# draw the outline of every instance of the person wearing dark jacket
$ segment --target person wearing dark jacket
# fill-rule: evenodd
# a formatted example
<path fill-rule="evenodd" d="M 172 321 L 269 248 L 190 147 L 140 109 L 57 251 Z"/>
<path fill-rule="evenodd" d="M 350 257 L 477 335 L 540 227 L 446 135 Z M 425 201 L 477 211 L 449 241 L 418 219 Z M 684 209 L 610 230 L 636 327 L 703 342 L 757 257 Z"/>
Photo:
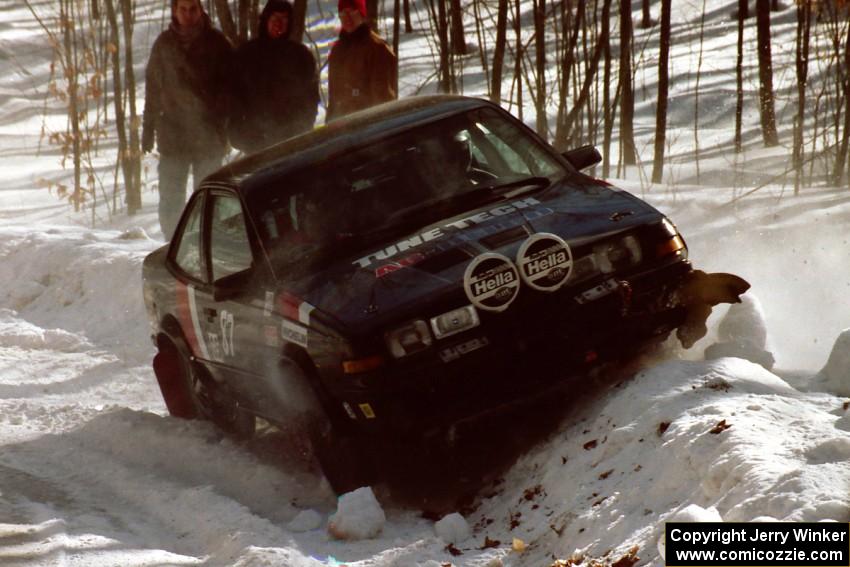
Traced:
<path fill-rule="evenodd" d="M 159 221 L 166 241 L 172 237 L 185 202 L 188 177 L 191 168 L 195 189 L 204 177 L 219 167 L 226 152 L 227 88 L 227 76 L 232 50 L 226 37 L 213 27 L 199 0 L 171 0 L 172 20 L 169 28 L 160 34 L 154 42 L 146 70 L 145 101 L 142 144 L 143 152 L 152 152 L 155 140 L 159 151 Z"/>
<path fill-rule="evenodd" d="M 316 117 L 319 99 L 319 82 L 315 59 L 307 47 L 289 38 L 292 16 L 292 5 L 286 0 L 269 0 L 262 12 L 259 21 L 258 35 L 238 49 L 235 59 L 233 101 L 233 112 L 230 125 L 230 140 L 234 147 L 250 153 L 311 129 Z"/>
<path fill-rule="evenodd" d="M 389 45 L 376 33 L 372 30 L 367 20 L 365 0 L 339 0 L 338 6 L 341 28 L 339 39 L 333 46 L 330 53 L 328 78 L 329 100 L 327 116 L 328 121 L 397 98 L 397 67 L 396 56 Z"/>

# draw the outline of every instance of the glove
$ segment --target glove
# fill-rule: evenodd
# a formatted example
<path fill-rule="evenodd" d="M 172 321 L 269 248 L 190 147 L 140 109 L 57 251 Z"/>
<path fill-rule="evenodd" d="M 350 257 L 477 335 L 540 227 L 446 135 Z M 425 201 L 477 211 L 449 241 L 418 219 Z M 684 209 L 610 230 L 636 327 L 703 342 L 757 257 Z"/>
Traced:
<path fill-rule="evenodd" d="M 154 142 L 154 132 L 152 128 L 144 128 L 142 135 L 142 149 L 143 153 L 148 153 L 153 150 Z"/>

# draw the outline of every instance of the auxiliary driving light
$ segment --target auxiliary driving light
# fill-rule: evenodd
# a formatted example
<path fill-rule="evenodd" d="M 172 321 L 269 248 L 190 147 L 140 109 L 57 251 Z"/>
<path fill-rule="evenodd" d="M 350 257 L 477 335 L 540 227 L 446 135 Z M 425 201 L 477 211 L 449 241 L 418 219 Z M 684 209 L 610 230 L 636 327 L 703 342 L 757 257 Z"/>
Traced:
<path fill-rule="evenodd" d="M 436 338 L 441 339 L 475 327 L 480 324 L 476 309 L 472 304 L 467 306 L 447 312 L 431 319 L 430 324 Z"/>
<path fill-rule="evenodd" d="M 423 350 L 432 344 L 433 340 L 429 331 L 427 323 L 422 320 L 415 320 L 403 326 L 390 331 L 385 334 L 385 341 L 390 351 L 395 358 L 401 358 Z"/>

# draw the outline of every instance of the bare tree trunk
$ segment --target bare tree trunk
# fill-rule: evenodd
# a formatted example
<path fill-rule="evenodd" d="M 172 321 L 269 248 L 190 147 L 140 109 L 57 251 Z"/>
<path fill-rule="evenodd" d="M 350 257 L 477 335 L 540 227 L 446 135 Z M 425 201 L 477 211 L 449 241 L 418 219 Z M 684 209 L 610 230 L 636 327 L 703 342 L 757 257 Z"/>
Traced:
<path fill-rule="evenodd" d="M 502 78 L 504 61 L 507 39 L 507 24 L 508 0 L 499 0 L 498 7 L 496 38 L 494 49 L 492 78 L 490 92 L 490 100 L 497 104 L 501 104 Z"/>
<path fill-rule="evenodd" d="M 413 28 L 410 13 L 410 0 L 403 0 L 403 8 L 405 24 L 405 33 L 413 33 Z"/>
<path fill-rule="evenodd" d="M 450 0 L 451 40 L 452 53 L 458 55 L 467 55 L 468 49 L 465 39 L 462 10 L 460 0 Z"/>
<path fill-rule="evenodd" d="M 366 0 L 367 15 L 371 26 L 372 30 L 378 32 L 377 22 L 378 24 L 379 13 L 378 0 Z"/>
<path fill-rule="evenodd" d="M 239 0 L 238 7 L 238 26 L 240 43 L 244 43 L 248 39 L 249 29 L 250 0 Z"/>
<path fill-rule="evenodd" d="M 796 65 L 798 98 L 797 113 L 794 132 L 793 163 L 795 171 L 795 195 L 799 194 L 802 179 L 803 161 L 803 136 L 805 120 L 805 104 L 810 40 L 811 12 L 811 2 L 805 0 L 797 6 Z"/>
<path fill-rule="evenodd" d="M 74 33 L 75 28 L 73 15 L 70 11 L 73 7 L 73 0 L 60 0 L 60 19 L 63 36 L 63 44 L 65 64 L 64 69 L 65 77 L 68 84 L 68 112 L 72 133 L 72 155 L 74 167 L 74 187 L 71 198 L 74 205 L 75 211 L 79 211 L 83 198 L 81 183 L 80 140 L 79 107 L 77 68 L 77 62 Z"/>
<path fill-rule="evenodd" d="M 446 0 L 428 0 L 437 4 L 436 24 L 439 44 L 439 57 L 440 61 L 439 78 L 440 91 L 444 93 L 449 93 L 453 92 L 450 64 L 450 55 L 448 22 L 445 4 Z"/>
<path fill-rule="evenodd" d="M 744 28 L 747 0 L 738 0 L 738 25 L 737 48 L 736 75 L 736 103 L 735 126 L 735 152 L 740 154 L 743 150 L 742 135 L 743 95 L 743 64 Z"/>
<path fill-rule="evenodd" d="M 568 2 L 563 2 L 562 7 L 562 21 L 565 46 L 561 61 L 561 78 L 559 103 L 556 121 L 556 128 L 554 145 L 560 149 L 565 149 L 569 132 L 567 126 L 567 98 L 569 93 L 572 70 L 576 60 L 575 55 L 579 33 L 583 26 L 586 4 L 586 0 L 578 0 L 574 24 L 571 17 Z"/>
<path fill-rule="evenodd" d="M 129 154 L 132 183 L 128 183 L 126 189 L 126 197 L 128 214 L 135 214 L 141 207 L 141 154 L 139 130 L 140 120 L 137 113 L 136 100 L 136 83 L 133 62 L 133 30 L 135 21 L 132 0 L 121 0 L 125 53 L 125 83 L 129 106 Z"/>
<path fill-rule="evenodd" d="M 305 29 L 305 25 L 307 6 L 307 0 L 294 0 L 293 6 L 293 10 L 290 35 L 290 39 L 300 43 L 302 42 Z"/>
<path fill-rule="evenodd" d="M 487 47 L 486 38 L 482 33 L 482 15 L 480 9 L 480 0 L 473 0 L 473 8 L 478 46 L 478 50 L 480 58 L 480 62 L 484 75 L 486 85 L 488 85 L 488 94 L 492 94 L 487 54 Z"/>
<path fill-rule="evenodd" d="M 256 37 L 258 33 L 259 17 L 260 13 L 259 4 L 259 0 L 251 0 L 249 14 L 249 25 L 250 29 L 251 37 Z"/>
<path fill-rule="evenodd" d="M 697 184 L 700 184 L 700 159 L 699 136 L 699 100 L 701 73 L 701 69 L 703 60 L 704 40 L 704 30 L 706 6 L 706 0 L 703 0 L 700 22 L 699 43 L 699 51 L 694 94 L 694 158 L 696 173 Z"/>
<path fill-rule="evenodd" d="M 110 39 L 116 49 L 111 50 L 111 57 L 113 85 L 113 99 L 115 111 L 115 119 L 118 142 L 118 161 L 120 165 L 125 186 L 125 190 L 132 183 L 133 179 L 128 147 L 123 97 L 120 54 L 118 48 L 121 42 L 116 13 L 114 7 L 114 0 L 105 0 L 108 21 L 110 26 Z"/>
<path fill-rule="evenodd" d="M 393 51 L 397 56 L 399 52 L 400 34 L 401 3 L 401 0 L 394 0 L 393 9 Z M 398 55 L 395 60 L 396 71 L 395 72 L 395 92 L 398 93 L 398 78 L 399 74 L 398 63 Z"/>
<path fill-rule="evenodd" d="M 536 128 L 537 132 L 544 140 L 548 140 L 548 129 L 546 109 L 546 82 L 545 27 L 545 15 L 546 5 L 545 0 L 533 0 L 534 17 L 536 73 L 536 88 L 537 92 L 536 105 Z"/>
<path fill-rule="evenodd" d="M 221 26 L 222 31 L 227 38 L 235 45 L 239 45 L 239 33 L 227 0 L 214 0 L 215 4 L 215 10 Z"/>
<path fill-rule="evenodd" d="M 569 139 L 571 132 L 572 125 L 576 118 L 581 108 L 586 104 L 597 73 L 604 46 L 608 39 L 607 37 L 600 37 L 590 60 L 587 65 L 585 79 L 576 101 L 564 120 L 563 131 L 565 140 Z M 602 17 L 603 20 L 610 18 L 610 12 L 611 0 L 603 0 Z"/>
<path fill-rule="evenodd" d="M 759 65 L 759 89 L 760 111 L 763 139 L 766 146 L 773 146 L 778 145 L 774 104 L 773 78 L 771 55 L 770 18 L 770 0 L 756 0 L 758 57 Z"/>
<path fill-rule="evenodd" d="M 661 183 L 663 171 L 664 152 L 666 141 L 667 108 L 669 84 L 669 58 L 671 38 L 671 0 L 661 0 L 661 27 L 660 31 L 658 97 L 656 116 L 656 125 L 652 179 L 652 183 Z"/>
<path fill-rule="evenodd" d="M 840 145 L 836 158 L 835 168 L 833 176 L 833 180 L 836 185 L 840 184 L 844 174 L 844 169 L 847 157 L 848 147 L 848 142 L 850 142 L 850 95 L 850 73 L 845 73 L 843 88 L 843 93 L 845 106 L 844 113 L 844 125 L 841 138 Z M 845 44 L 845 66 L 850 60 L 850 27 L 848 25 Z"/>
<path fill-rule="evenodd" d="M 516 40 L 515 55 L 515 64 L 514 75 L 517 85 L 517 102 L 518 110 L 517 117 L 523 122 L 523 106 L 522 83 L 522 67 L 523 51 L 522 38 L 521 15 L 521 4 L 522 0 L 515 0 L 515 9 L 514 28 Z"/>
<path fill-rule="evenodd" d="M 642 11 L 641 28 L 646 29 L 652 27 L 653 23 L 651 18 L 650 7 L 650 0 L 641 0 Z"/>
<path fill-rule="evenodd" d="M 602 29 L 601 34 L 605 39 L 603 49 L 604 64 L 603 81 L 603 152 L 602 177 L 607 178 L 610 174 L 610 157 L 611 141 L 613 130 L 613 121 L 610 91 L 611 81 L 612 55 L 610 45 L 610 18 L 602 20 Z"/>
<path fill-rule="evenodd" d="M 634 138 L 634 95 L 632 86 L 631 59 L 632 26 L 631 13 L 631 0 L 620 0 L 620 46 L 619 79 L 621 95 L 620 130 L 623 147 L 623 161 L 625 165 L 634 165 L 636 161 L 636 152 Z"/>

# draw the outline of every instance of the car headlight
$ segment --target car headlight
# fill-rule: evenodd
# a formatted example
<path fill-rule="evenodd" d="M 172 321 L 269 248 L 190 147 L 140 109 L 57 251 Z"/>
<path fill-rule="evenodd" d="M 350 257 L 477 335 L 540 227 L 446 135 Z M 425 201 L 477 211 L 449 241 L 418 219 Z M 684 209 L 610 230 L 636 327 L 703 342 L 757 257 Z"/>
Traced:
<path fill-rule="evenodd" d="M 685 260 L 688 255 L 687 247 L 674 224 L 665 217 L 661 224 L 665 236 L 663 240 L 656 245 L 656 256 L 660 258 L 670 254 L 678 254 Z"/>
<path fill-rule="evenodd" d="M 431 319 L 430 324 L 436 338 L 441 339 L 475 327 L 480 324 L 476 309 L 472 304 L 467 306 L 447 312 Z"/>
<path fill-rule="evenodd" d="M 593 253 L 594 260 L 597 267 L 602 273 L 606 274 L 638 264 L 642 257 L 640 244 L 634 236 L 629 235 L 621 239 L 594 246 Z"/>
<path fill-rule="evenodd" d="M 385 342 L 392 355 L 396 358 L 401 358 L 423 350 L 432 344 L 433 340 L 426 322 L 422 320 L 414 320 L 403 326 L 392 330 L 385 334 Z"/>

